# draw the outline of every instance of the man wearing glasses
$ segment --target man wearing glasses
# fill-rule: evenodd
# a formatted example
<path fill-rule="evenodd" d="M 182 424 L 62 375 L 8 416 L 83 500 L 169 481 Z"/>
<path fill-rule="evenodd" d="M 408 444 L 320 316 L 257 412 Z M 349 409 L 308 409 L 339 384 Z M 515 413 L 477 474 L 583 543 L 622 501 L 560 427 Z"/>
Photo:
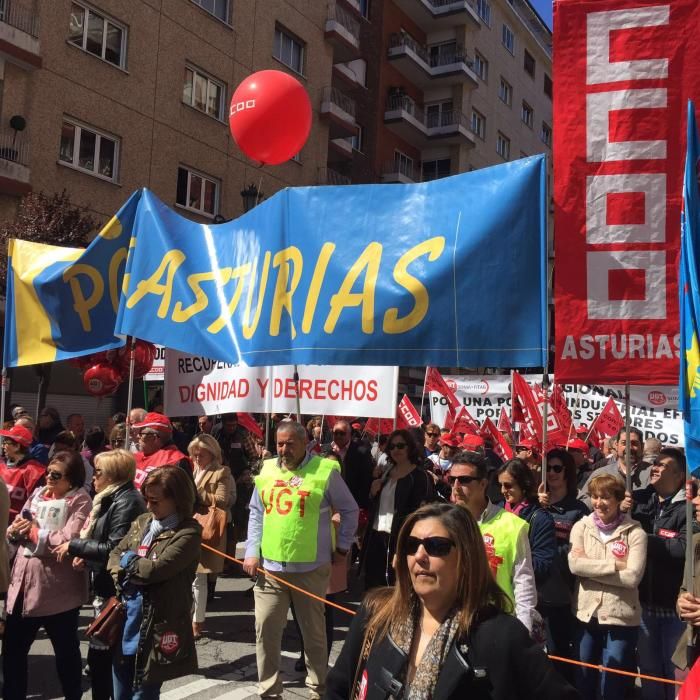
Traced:
<path fill-rule="evenodd" d="M 478 453 L 462 451 L 455 456 L 447 480 L 451 488 L 450 501 L 468 510 L 478 523 L 494 577 L 514 605 L 516 617 L 532 632 L 533 626 L 533 617 L 538 616 L 535 610 L 537 595 L 526 522 L 517 516 L 490 502 L 486 496 L 488 470 L 486 460 Z"/>
<path fill-rule="evenodd" d="M 372 474 L 374 466 L 371 454 L 363 444 L 351 440 L 352 434 L 350 424 L 343 419 L 335 423 L 332 430 L 333 438 L 330 448 L 340 459 L 342 467 L 341 474 L 354 498 L 360 508 L 368 508 L 370 488 L 372 481 Z"/>
<path fill-rule="evenodd" d="M 538 440 L 534 439 L 524 439 L 516 445 L 514 449 L 514 457 L 520 459 L 526 463 L 532 471 L 541 471 L 540 445 Z"/>
<path fill-rule="evenodd" d="M 440 450 L 440 446 L 439 442 L 441 435 L 441 431 L 438 425 L 431 423 L 425 427 L 425 456 L 430 458 L 430 455 L 437 454 Z"/>

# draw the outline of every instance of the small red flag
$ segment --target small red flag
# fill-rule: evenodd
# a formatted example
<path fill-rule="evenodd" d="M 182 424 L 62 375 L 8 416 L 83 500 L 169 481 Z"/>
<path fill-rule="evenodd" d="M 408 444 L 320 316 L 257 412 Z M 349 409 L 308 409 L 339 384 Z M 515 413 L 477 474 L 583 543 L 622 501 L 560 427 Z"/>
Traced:
<path fill-rule="evenodd" d="M 387 435 L 394 431 L 394 423 L 393 419 L 388 419 L 368 418 L 365 424 L 364 429 L 365 432 L 371 435 L 376 435 L 380 434 Z"/>
<path fill-rule="evenodd" d="M 425 385 L 426 391 L 433 391 L 439 393 L 446 398 L 453 411 L 457 412 L 462 405 L 437 369 L 433 367 L 429 367 L 426 372 Z"/>
<path fill-rule="evenodd" d="M 490 439 L 493 445 L 493 450 L 498 457 L 505 461 L 513 458 L 513 452 L 512 448 L 507 442 L 502 434 L 490 418 L 486 418 L 482 424 L 481 429 L 481 433 L 484 438 Z"/>
<path fill-rule="evenodd" d="M 252 434 L 259 438 L 263 439 L 263 432 L 259 425 L 249 413 L 238 412 L 238 423 L 242 426 Z"/>
<path fill-rule="evenodd" d="M 504 406 L 502 406 L 497 425 L 497 429 L 501 432 L 507 434 L 512 438 L 513 436 L 511 423 L 508 417 Z"/>
<path fill-rule="evenodd" d="M 614 399 L 610 396 L 602 412 L 598 415 L 590 429 L 609 437 L 617 434 L 624 426 L 624 420 Z"/>
<path fill-rule="evenodd" d="M 404 395 L 397 407 L 397 426 L 400 419 L 403 422 L 407 428 L 419 427 L 423 424 L 421 418 L 417 410 L 407 395 Z"/>

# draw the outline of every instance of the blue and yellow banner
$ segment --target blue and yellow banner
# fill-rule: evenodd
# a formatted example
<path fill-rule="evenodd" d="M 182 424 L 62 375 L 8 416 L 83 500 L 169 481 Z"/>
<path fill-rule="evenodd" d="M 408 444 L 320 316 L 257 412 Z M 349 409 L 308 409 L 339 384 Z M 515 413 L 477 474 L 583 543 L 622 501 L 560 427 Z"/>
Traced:
<path fill-rule="evenodd" d="M 694 103 L 688 102 L 687 149 L 684 180 L 680 267 L 679 274 L 681 343 L 681 363 L 679 387 L 679 403 L 684 417 L 685 447 L 688 467 L 694 477 L 700 475 L 700 264 L 700 194 L 698 190 L 698 167 L 700 163 L 700 153 L 695 115 Z"/>
<path fill-rule="evenodd" d="M 214 226 L 195 223 L 172 211 L 147 190 L 135 194 L 117 215 L 119 237 L 101 236 L 80 256 L 55 262 L 52 273 L 31 277 L 13 256 L 13 284 L 33 282 L 33 307 L 47 319 L 41 341 L 59 359 L 119 344 L 118 335 L 131 335 L 188 353 L 247 365 L 328 364 L 542 367 L 546 361 L 546 219 L 544 155 L 477 171 L 416 185 L 366 185 L 285 189 L 234 221 Z M 6 354 L 10 365 L 40 361 L 25 348 Z M 15 293 L 15 316 L 26 308 Z"/>

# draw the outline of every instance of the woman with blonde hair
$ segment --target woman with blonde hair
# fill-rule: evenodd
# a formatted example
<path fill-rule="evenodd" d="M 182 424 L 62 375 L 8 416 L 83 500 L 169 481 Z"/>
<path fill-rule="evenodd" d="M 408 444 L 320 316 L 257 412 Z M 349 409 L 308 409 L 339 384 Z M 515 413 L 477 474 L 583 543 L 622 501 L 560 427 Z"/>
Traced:
<path fill-rule="evenodd" d="M 569 700 L 579 696 L 553 668 L 540 648 L 532 641 L 526 628 L 510 612 L 510 604 L 491 573 L 479 527 L 467 509 L 452 504 L 434 503 L 420 508 L 406 518 L 399 532 L 395 560 L 396 586 L 372 592 L 354 619 L 340 655 L 326 682 L 326 700 L 401 698 L 405 700 L 454 700 L 465 698 L 504 700 L 535 698 L 546 700 Z"/>
<path fill-rule="evenodd" d="M 206 517 L 223 518 L 223 522 L 230 521 L 230 506 L 235 502 L 236 494 L 235 482 L 228 466 L 222 465 L 222 455 L 220 445 L 214 437 L 208 434 L 199 434 L 189 443 L 188 452 L 193 464 L 193 474 L 199 502 L 199 512 Z M 223 571 L 225 561 L 223 557 L 202 547 L 201 556 L 193 586 L 194 606 L 192 626 L 195 639 L 201 638 L 206 612 L 209 575 L 217 575 Z M 222 536 L 204 543 L 222 552 L 226 552 L 226 530 L 224 526 Z M 211 514 L 212 509 L 217 509 L 222 512 Z"/>

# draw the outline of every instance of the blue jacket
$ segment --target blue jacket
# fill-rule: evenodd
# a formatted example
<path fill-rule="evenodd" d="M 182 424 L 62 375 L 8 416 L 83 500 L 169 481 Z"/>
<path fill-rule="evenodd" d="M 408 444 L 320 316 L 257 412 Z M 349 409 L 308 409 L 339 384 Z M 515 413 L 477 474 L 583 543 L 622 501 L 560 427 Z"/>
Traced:
<path fill-rule="evenodd" d="M 557 546 L 554 521 L 551 515 L 536 503 L 530 503 L 519 513 L 520 517 L 529 523 L 529 531 L 528 535 L 531 551 L 533 568 L 538 591 L 549 575 L 557 553 Z"/>

